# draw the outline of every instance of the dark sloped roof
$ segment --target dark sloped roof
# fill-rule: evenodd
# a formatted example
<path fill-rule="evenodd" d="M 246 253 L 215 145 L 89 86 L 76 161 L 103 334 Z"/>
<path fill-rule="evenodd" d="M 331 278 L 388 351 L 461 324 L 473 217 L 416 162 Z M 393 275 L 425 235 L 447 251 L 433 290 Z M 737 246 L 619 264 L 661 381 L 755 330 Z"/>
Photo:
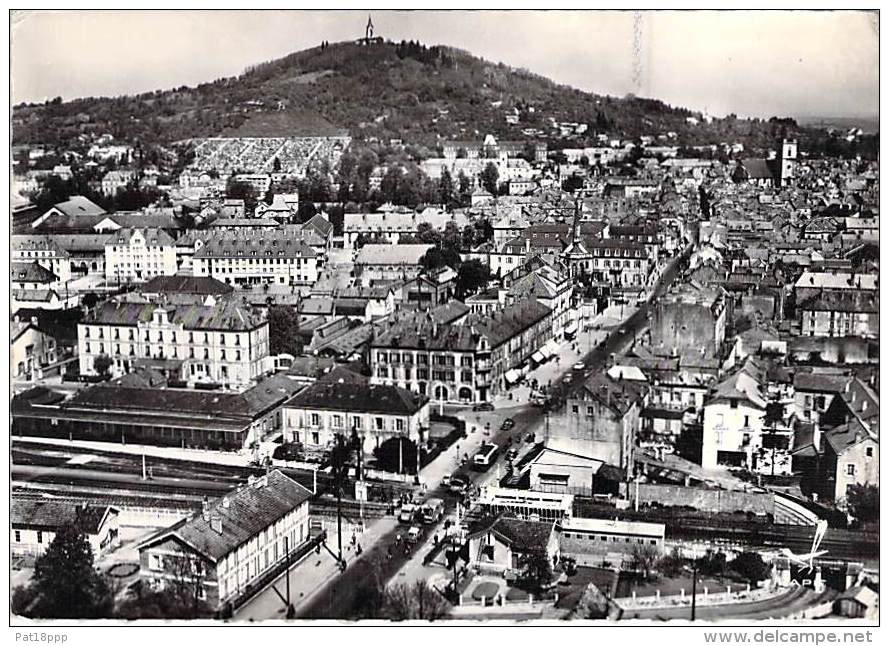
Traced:
<path fill-rule="evenodd" d="M 833 291 L 826 292 L 821 295 L 809 297 L 797 306 L 800 311 L 812 311 L 874 313 L 879 313 L 879 294 L 874 292 L 850 290 L 841 292 Z"/>
<path fill-rule="evenodd" d="M 317 214 L 303 224 L 303 229 L 311 228 L 315 229 L 321 236 L 326 238 L 333 229 L 333 224 L 330 222 L 320 214 Z"/>
<path fill-rule="evenodd" d="M 554 530 L 554 522 L 546 522 L 525 520 L 501 516 L 488 525 L 473 532 L 469 537 L 472 538 L 487 533 L 489 530 L 510 546 L 513 550 L 523 552 L 541 552 L 546 550 L 551 536 Z"/>
<path fill-rule="evenodd" d="M 551 314 L 552 310 L 538 301 L 529 299 L 517 302 L 483 317 L 477 317 L 473 322 L 482 333 L 486 335 L 492 347 L 496 347 L 521 333 Z"/>
<path fill-rule="evenodd" d="M 175 276 L 156 276 L 143 285 L 141 292 L 150 294 L 154 293 L 165 294 L 169 293 L 203 295 L 219 295 L 231 293 L 235 288 L 210 276 L 173 275 Z"/>
<path fill-rule="evenodd" d="M 337 381 L 324 380 L 309 386 L 289 400 L 285 405 L 290 408 L 299 408 L 356 412 L 408 415 L 412 415 L 419 411 L 429 399 L 405 389 L 389 385 L 366 385 L 355 383 L 341 383 Z"/>
<path fill-rule="evenodd" d="M 794 375 L 793 384 L 795 389 L 804 391 L 815 392 L 838 393 L 842 392 L 851 378 L 842 374 L 834 374 L 812 373 L 798 372 Z"/>
<path fill-rule="evenodd" d="M 773 176 L 766 159 L 749 158 L 741 161 L 741 164 L 749 179 L 772 179 Z"/>
<path fill-rule="evenodd" d="M 600 372 L 594 372 L 582 383 L 581 390 L 589 394 L 592 398 L 621 415 L 626 414 L 641 397 L 646 385 L 630 381 L 617 381 Z"/>
<path fill-rule="evenodd" d="M 11 262 L 11 274 L 12 282 L 32 283 L 50 283 L 58 281 L 58 277 L 54 273 L 35 262 L 30 263 L 24 262 Z"/>
<path fill-rule="evenodd" d="M 110 510 L 116 514 L 116 509 L 107 505 L 90 505 L 82 506 L 75 503 L 56 500 L 32 500 L 13 497 L 10 512 L 10 523 L 13 528 L 54 531 L 66 525 L 73 524 L 81 531 L 87 534 L 96 534 L 99 530 L 102 521 Z"/>
<path fill-rule="evenodd" d="M 232 300 L 219 300 L 215 305 L 185 304 L 164 307 L 171 322 L 182 325 L 185 330 L 218 330 L 236 332 L 253 330 L 266 322 L 260 311 L 245 307 Z M 100 324 L 133 326 L 138 322 L 146 322 L 152 320 L 153 312 L 159 308 L 156 304 L 136 303 L 120 303 L 108 301 L 82 322 L 89 324 Z"/>
<path fill-rule="evenodd" d="M 177 240 L 177 245 L 182 246 L 183 242 L 197 238 L 203 241 L 203 246 L 195 252 L 195 258 L 226 258 L 243 256 L 247 257 L 274 258 L 312 258 L 316 256 L 315 251 L 307 245 L 301 228 L 283 227 L 272 229 L 238 230 L 226 230 L 209 232 L 187 233 L 184 239 Z"/>
<path fill-rule="evenodd" d="M 838 456 L 842 455 L 847 449 L 865 440 L 870 439 L 876 441 L 876 437 L 870 434 L 866 428 L 855 418 L 846 423 L 824 432 L 824 438 L 828 445 L 832 448 L 834 453 Z M 873 418 L 867 422 L 873 424 L 873 428 L 879 428 L 879 418 Z"/>
<path fill-rule="evenodd" d="M 147 548 L 172 536 L 177 538 L 197 551 L 216 562 L 310 499 L 312 495 L 310 491 L 276 469 L 250 485 L 245 486 L 226 496 L 211 507 L 206 515 L 202 512 L 146 539 L 137 546 L 141 550 Z"/>

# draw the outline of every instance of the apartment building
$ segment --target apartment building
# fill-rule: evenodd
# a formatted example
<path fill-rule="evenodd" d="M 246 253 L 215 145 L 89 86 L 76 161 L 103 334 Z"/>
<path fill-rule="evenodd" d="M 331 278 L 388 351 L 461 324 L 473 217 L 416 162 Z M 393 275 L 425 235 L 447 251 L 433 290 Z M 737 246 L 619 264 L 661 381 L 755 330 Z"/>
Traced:
<path fill-rule="evenodd" d="M 105 242 L 105 276 L 108 283 L 115 284 L 146 281 L 158 276 L 174 275 L 177 270 L 176 248 L 173 239 L 164 231 L 157 229 L 136 229 L 122 228 L 111 234 Z"/>
<path fill-rule="evenodd" d="M 110 372 L 112 376 L 123 375 L 141 364 L 161 370 L 171 381 L 183 381 L 191 385 L 196 383 L 219 384 L 230 387 L 248 385 L 263 374 L 265 359 L 269 353 L 268 323 L 260 311 L 251 309 L 230 300 L 217 300 L 211 296 L 199 303 L 162 306 L 152 304 L 105 302 L 78 324 L 79 371 L 84 375 L 97 375 L 96 360 L 101 356 L 111 359 Z"/>
<path fill-rule="evenodd" d="M 304 240 L 301 229 L 284 227 L 279 229 L 235 231 L 223 231 L 206 236 L 202 235 L 193 238 L 193 275 L 198 276 L 210 276 L 227 284 L 236 285 L 274 284 L 285 285 L 312 285 L 318 280 L 319 262 L 317 254 Z"/>

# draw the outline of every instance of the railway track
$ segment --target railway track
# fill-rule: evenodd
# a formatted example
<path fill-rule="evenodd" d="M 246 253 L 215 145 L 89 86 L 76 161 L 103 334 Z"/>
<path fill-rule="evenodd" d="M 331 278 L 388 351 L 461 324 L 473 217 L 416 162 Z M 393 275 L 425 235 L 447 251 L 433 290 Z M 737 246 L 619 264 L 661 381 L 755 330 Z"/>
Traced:
<path fill-rule="evenodd" d="M 224 482 L 206 479 L 161 477 L 145 480 L 134 474 L 110 472 L 86 468 L 71 468 L 13 464 L 10 469 L 13 484 L 26 487 L 29 483 L 77 486 L 93 489 L 113 489 L 152 493 L 160 496 L 168 494 L 181 494 L 218 497 L 230 491 L 240 484 L 239 480 Z"/>

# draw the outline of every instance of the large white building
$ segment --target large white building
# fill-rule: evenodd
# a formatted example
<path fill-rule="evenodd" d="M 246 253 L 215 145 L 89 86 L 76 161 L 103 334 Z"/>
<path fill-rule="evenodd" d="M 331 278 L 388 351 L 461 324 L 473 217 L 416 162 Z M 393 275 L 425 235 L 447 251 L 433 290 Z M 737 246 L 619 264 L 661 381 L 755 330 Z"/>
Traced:
<path fill-rule="evenodd" d="M 105 241 L 105 274 L 107 283 L 144 282 L 157 276 L 174 275 L 177 270 L 176 249 L 173 239 L 164 231 L 156 229 L 119 229 Z"/>
<path fill-rule="evenodd" d="M 355 259 L 355 274 L 365 286 L 370 285 L 377 281 L 407 281 L 417 277 L 422 269 L 421 261 L 423 257 L 435 245 L 429 244 L 366 244 L 358 253 Z"/>
<path fill-rule="evenodd" d="M 318 255 L 304 240 L 302 230 L 298 228 L 284 227 L 279 229 L 236 231 L 223 231 L 213 235 L 197 237 L 194 241 L 193 272 L 194 276 L 210 276 L 228 284 L 237 285 L 269 284 L 290 285 L 312 285 L 318 280 L 319 260 Z"/>
<path fill-rule="evenodd" d="M 415 235 L 422 224 L 442 232 L 451 223 L 461 231 L 469 222 L 464 213 L 451 213 L 431 207 L 425 209 L 419 213 L 407 210 L 402 211 L 384 206 L 377 213 L 345 213 L 344 218 L 344 246 L 353 248 L 359 236 L 371 237 L 394 244 L 399 243 L 401 237 L 407 235 Z"/>
<path fill-rule="evenodd" d="M 757 379 L 746 366 L 718 385 L 713 397 L 704 405 L 702 453 L 702 467 L 712 469 L 718 466 L 740 466 L 752 469 L 754 465 L 754 455 L 762 445 L 763 420 L 765 416 L 766 402 Z"/>
<path fill-rule="evenodd" d="M 310 491 L 282 473 L 276 470 L 249 483 L 203 509 L 200 513 L 152 535 L 137 544 L 141 565 L 140 577 L 154 588 L 161 589 L 176 582 L 185 564 L 195 576 L 196 596 L 214 608 L 220 608 L 261 583 L 262 578 L 281 565 L 288 556 L 295 559 L 310 546 L 309 509 Z"/>
<path fill-rule="evenodd" d="M 337 434 L 350 438 L 354 429 L 362 443 L 363 452 L 369 456 L 387 440 L 402 437 L 418 445 L 428 439 L 429 417 L 429 401 L 427 397 L 393 385 L 371 385 L 360 383 L 343 383 L 331 381 L 315 383 L 297 394 L 284 405 L 284 439 L 289 442 L 299 442 L 308 448 L 323 449 L 331 447 Z"/>
<path fill-rule="evenodd" d="M 199 304 L 159 306 L 153 304 L 105 302 L 78 324 L 78 343 L 80 374 L 97 376 L 96 359 L 102 355 L 110 360 L 110 375 L 119 376 L 141 366 L 148 366 L 163 371 L 173 381 L 214 384 L 235 388 L 246 386 L 263 374 L 269 350 L 268 323 L 259 311 L 245 307 L 231 300 L 216 300 L 211 295 Z"/>

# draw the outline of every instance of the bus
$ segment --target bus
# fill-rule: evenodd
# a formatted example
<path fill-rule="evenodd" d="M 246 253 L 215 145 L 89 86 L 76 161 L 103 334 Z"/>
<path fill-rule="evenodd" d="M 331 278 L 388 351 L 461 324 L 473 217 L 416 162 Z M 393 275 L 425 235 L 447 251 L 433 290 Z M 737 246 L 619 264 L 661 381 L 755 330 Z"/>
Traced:
<path fill-rule="evenodd" d="M 490 443 L 482 443 L 478 451 L 473 458 L 473 468 L 477 470 L 487 470 L 496 460 L 500 448 L 496 444 Z"/>

